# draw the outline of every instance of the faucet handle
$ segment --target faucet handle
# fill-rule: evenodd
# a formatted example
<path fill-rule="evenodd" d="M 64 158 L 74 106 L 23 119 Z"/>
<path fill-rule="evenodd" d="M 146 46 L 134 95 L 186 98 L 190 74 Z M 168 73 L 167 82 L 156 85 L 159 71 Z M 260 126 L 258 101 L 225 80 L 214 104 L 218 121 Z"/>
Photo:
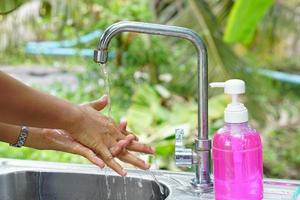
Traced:
<path fill-rule="evenodd" d="M 179 148 L 183 147 L 183 141 L 184 129 L 175 129 L 175 137 L 176 141 L 175 142 L 175 146 Z"/>
<path fill-rule="evenodd" d="M 176 165 L 181 166 L 191 166 L 193 162 L 193 154 L 192 149 L 185 148 L 183 144 L 183 140 L 184 130 L 182 129 L 175 129 L 175 161 Z"/>

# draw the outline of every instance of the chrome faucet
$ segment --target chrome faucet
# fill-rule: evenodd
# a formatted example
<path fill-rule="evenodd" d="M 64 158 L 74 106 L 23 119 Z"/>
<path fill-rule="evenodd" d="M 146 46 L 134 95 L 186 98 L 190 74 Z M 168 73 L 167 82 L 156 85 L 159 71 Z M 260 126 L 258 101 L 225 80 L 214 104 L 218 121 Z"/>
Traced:
<path fill-rule="evenodd" d="M 123 21 L 111 25 L 104 31 L 98 43 L 97 48 L 94 52 L 94 62 L 103 64 L 107 62 L 108 54 L 108 46 L 112 38 L 122 32 L 132 32 L 156 35 L 161 35 L 182 38 L 190 41 L 195 47 L 197 51 L 198 59 L 197 67 L 198 81 L 198 136 L 195 141 L 195 153 L 190 149 L 185 149 L 179 139 L 179 132 L 182 133 L 180 130 L 176 130 L 176 141 L 177 141 L 175 157 L 177 164 L 184 165 L 190 165 L 195 164 L 196 172 L 196 177 L 191 182 L 194 187 L 201 190 L 211 188 L 212 184 L 210 176 L 210 165 L 211 141 L 208 137 L 208 91 L 207 93 L 208 87 L 207 52 L 205 44 L 198 34 L 190 29 L 176 26 L 172 26 L 139 22 Z M 180 138 L 182 141 L 182 134 Z"/>

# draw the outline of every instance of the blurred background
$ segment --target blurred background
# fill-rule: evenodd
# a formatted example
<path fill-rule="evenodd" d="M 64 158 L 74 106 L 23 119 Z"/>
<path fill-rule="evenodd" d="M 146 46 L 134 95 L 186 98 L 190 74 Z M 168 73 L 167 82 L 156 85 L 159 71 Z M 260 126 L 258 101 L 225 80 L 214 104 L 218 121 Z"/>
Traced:
<path fill-rule="evenodd" d="M 22 81 L 36 88 L 76 103 L 82 103 L 99 98 L 105 93 L 104 78 L 98 65 L 93 62 L 92 53 L 103 30 L 111 24 L 123 20 L 131 20 L 183 26 L 193 29 L 200 34 L 207 44 L 209 61 L 209 81 L 222 81 L 232 78 L 240 78 L 247 82 L 247 93 L 243 99 L 250 113 L 250 122 L 262 135 L 264 146 L 264 172 L 267 177 L 278 178 L 300 179 L 300 25 L 300 4 L 299 0 L 174 0 L 76 0 L 0 0 L 0 70 L 8 73 Z M 112 100 L 112 116 L 116 121 L 125 116 L 128 120 L 130 129 L 136 133 L 142 140 L 156 147 L 157 153 L 156 157 L 144 157 L 159 169 L 179 170 L 174 163 L 174 129 L 180 127 L 185 129 L 185 140 L 188 146 L 192 145 L 197 126 L 196 67 L 196 53 L 194 47 L 186 41 L 170 38 L 129 33 L 124 33 L 113 40 L 110 46 L 110 59 L 108 63 Z M 52 151 L 40 151 L 28 148 L 16 149 L 0 142 L 0 157 L 82 163 L 89 162 L 80 156 Z M 220 90 L 209 89 L 209 133 L 211 138 L 215 131 L 223 125 L 223 111 L 229 100 Z"/>

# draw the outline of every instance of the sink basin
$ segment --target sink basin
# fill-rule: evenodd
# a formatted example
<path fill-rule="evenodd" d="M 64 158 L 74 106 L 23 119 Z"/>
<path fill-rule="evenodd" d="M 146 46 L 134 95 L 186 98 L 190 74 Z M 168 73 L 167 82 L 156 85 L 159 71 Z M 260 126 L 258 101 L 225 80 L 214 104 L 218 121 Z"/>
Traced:
<path fill-rule="evenodd" d="M 157 200 L 165 199 L 165 196 L 161 194 L 158 186 L 154 181 L 135 178 L 125 178 L 117 176 L 111 176 L 87 174 L 66 173 L 56 172 L 44 172 L 22 171 L 14 172 L 1 176 L 0 181 L 1 188 L 0 189 L 0 200 L 16 200 L 20 199 L 33 200 L 35 199 L 40 200 L 69 200 L 74 199 L 83 200 L 104 200 L 108 199 L 119 200 L 127 199 L 129 200 L 134 199 Z M 167 190 L 165 187 L 164 189 L 167 196 Z"/>
<path fill-rule="evenodd" d="M 36 161 L 31 161 L 7 159 L 0 159 L 0 199 L 3 200 L 95 200 L 162 200 L 185 200 L 214 199 L 214 195 L 212 190 L 205 193 L 196 192 L 191 188 L 189 183 L 194 174 L 192 173 L 180 173 L 165 171 L 152 171 L 160 183 L 162 188 L 160 188 L 149 173 L 139 170 L 134 170 L 128 169 L 128 176 L 124 178 L 117 175 L 109 169 L 100 169 L 91 165 L 67 164 Z M 267 200 L 291 200 L 296 191 L 300 186 L 300 182 L 287 180 L 278 180 L 266 179 L 264 185 L 264 199 Z"/>

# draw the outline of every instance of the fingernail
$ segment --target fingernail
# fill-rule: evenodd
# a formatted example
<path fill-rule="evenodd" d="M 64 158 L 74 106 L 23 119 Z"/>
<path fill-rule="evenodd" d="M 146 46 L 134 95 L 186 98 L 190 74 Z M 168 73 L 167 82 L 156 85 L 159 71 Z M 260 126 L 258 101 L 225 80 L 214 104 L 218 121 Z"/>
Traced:
<path fill-rule="evenodd" d="M 155 150 L 156 151 L 154 147 L 150 147 L 152 154 L 155 154 Z"/>
<path fill-rule="evenodd" d="M 106 94 L 104 95 L 100 98 L 100 101 L 107 101 L 108 100 L 108 96 Z"/>
<path fill-rule="evenodd" d="M 120 122 L 123 123 L 127 122 L 127 120 L 125 116 L 123 116 L 122 118 L 121 116 Z"/>
<path fill-rule="evenodd" d="M 99 161 L 98 160 L 98 165 L 102 170 L 105 166 L 105 164 L 103 162 Z"/>
<path fill-rule="evenodd" d="M 136 137 L 132 134 L 131 134 L 127 136 L 128 138 L 134 140 L 135 138 Z"/>
<path fill-rule="evenodd" d="M 124 170 L 122 170 L 122 176 L 126 176 L 127 174 L 128 173 Z"/>
<path fill-rule="evenodd" d="M 145 163 L 145 168 L 148 169 L 152 166 L 151 165 L 147 163 Z"/>
<path fill-rule="evenodd" d="M 97 165 L 102 169 L 103 169 L 105 165 L 103 163 L 99 162 L 97 162 Z"/>

